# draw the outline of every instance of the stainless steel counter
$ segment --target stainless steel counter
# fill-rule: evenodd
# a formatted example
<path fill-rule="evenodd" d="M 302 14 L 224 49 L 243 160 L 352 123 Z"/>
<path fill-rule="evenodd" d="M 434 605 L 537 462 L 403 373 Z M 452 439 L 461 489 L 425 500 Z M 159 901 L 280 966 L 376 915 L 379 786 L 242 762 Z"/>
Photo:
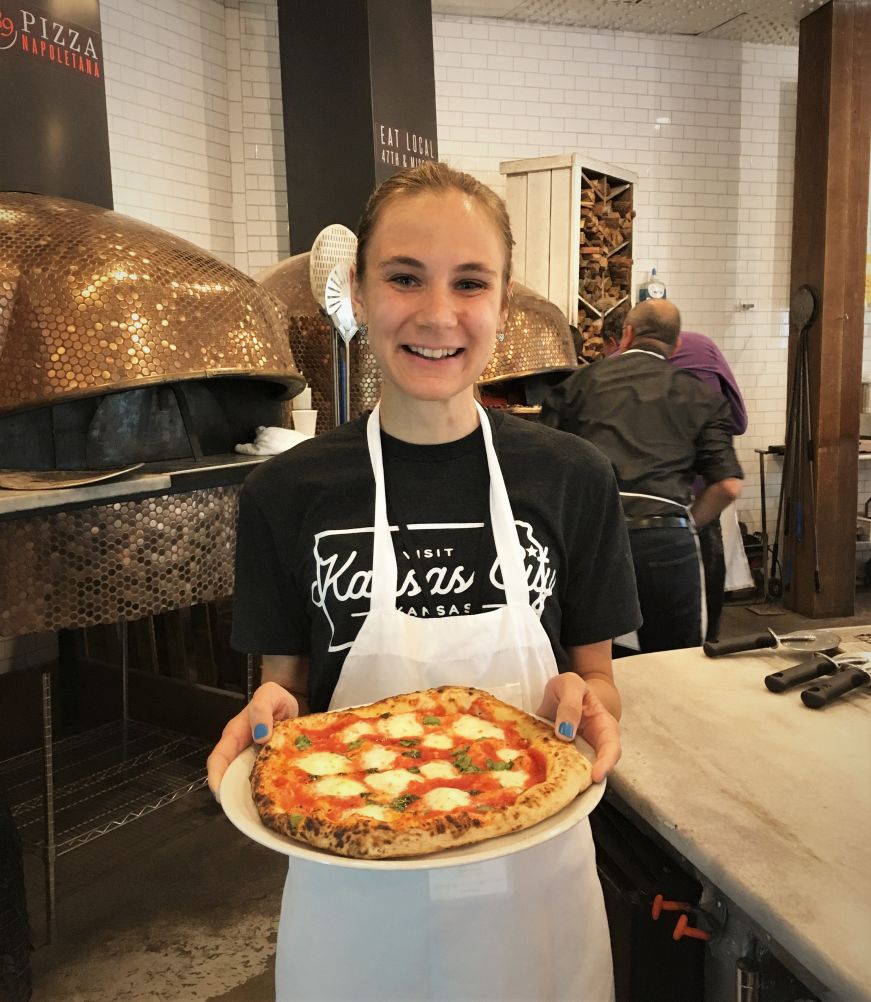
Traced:
<path fill-rule="evenodd" d="M 698 649 L 635 656 L 615 662 L 615 674 L 623 699 L 624 755 L 610 782 L 614 793 L 747 915 L 825 988 L 824 999 L 842 1002 L 870 1002 L 871 993 L 871 689 L 857 690 L 822 710 L 807 709 L 799 698 L 800 687 L 779 695 L 767 691 L 762 677 L 799 660 L 795 654 L 759 653 L 709 659 Z M 841 632 L 844 650 L 871 650 L 871 627 Z"/>

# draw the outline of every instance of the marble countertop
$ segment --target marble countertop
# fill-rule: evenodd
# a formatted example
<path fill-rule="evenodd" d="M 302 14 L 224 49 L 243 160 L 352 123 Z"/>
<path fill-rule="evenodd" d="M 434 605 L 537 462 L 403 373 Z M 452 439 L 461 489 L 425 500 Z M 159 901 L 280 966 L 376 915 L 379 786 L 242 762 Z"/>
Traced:
<path fill-rule="evenodd" d="M 807 709 L 798 696 L 804 685 L 777 695 L 766 690 L 763 676 L 801 660 L 801 655 L 771 652 L 708 658 L 698 649 L 642 655 L 615 661 L 615 674 L 623 701 L 623 758 L 609 781 L 614 792 L 828 989 L 838 1002 L 871 1001 L 871 687 L 858 690 L 820 710 Z M 871 626 L 841 631 L 843 650 L 871 650 Z"/>

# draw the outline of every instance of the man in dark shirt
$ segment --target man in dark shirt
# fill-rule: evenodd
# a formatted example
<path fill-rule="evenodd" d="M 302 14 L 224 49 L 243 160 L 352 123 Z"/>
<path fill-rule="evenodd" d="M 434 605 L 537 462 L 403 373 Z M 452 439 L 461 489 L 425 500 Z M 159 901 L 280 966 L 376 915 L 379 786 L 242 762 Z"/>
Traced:
<path fill-rule="evenodd" d="M 668 364 L 680 332 L 680 313 L 671 301 L 648 299 L 631 310 L 626 318 L 626 350 L 576 372 L 550 392 L 543 405 L 542 422 L 589 439 L 610 459 L 620 486 L 628 527 L 644 624 L 637 632 L 642 652 L 696 646 L 702 642 L 701 573 L 693 525 L 706 525 L 739 495 L 743 474 L 732 445 L 732 420 L 728 402 L 691 375 Z M 691 485 L 698 474 L 707 486 L 691 501 Z"/>

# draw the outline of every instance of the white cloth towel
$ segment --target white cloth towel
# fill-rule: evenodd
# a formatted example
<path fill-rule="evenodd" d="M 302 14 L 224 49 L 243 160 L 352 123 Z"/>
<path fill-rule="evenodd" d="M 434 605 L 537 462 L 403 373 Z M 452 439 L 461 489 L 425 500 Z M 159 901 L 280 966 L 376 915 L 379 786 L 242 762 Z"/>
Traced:
<path fill-rule="evenodd" d="M 256 432 L 254 443 L 236 444 L 235 452 L 251 455 L 275 455 L 285 451 L 313 437 L 294 430 L 278 427 L 272 427 L 258 426 Z"/>

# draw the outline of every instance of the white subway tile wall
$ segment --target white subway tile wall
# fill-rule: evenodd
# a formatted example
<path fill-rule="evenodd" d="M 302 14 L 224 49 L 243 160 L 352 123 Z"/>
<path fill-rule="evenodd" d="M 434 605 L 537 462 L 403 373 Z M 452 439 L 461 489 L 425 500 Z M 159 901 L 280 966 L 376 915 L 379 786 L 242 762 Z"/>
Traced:
<path fill-rule="evenodd" d="M 252 275 L 289 253 L 276 3 L 263 0 L 150 0 L 149 4 L 124 0 L 102 0 L 101 9 L 113 189 L 116 210 L 173 231 Z"/>
<path fill-rule="evenodd" d="M 577 151 L 639 173 L 634 244 L 636 288 L 652 266 L 666 282 L 669 296 L 681 307 L 685 328 L 706 332 L 724 350 L 746 398 L 750 420 L 748 432 L 735 442 L 747 478 L 737 510 L 751 531 L 760 529 L 762 506 L 759 450 L 783 443 L 785 430 L 789 284 L 798 48 L 704 39 L 579 30 L 500 20 L 436 15 L 433 22 L 440 157 L 505 192 L 499 161 Z M 766 508 L 771 532 L 776 512 L 783 461 L 770 455 L 764 457 Z M 859 469 L 859 504 L 871 495 L 871 462 Z M 871 373 L 871 311 L 865 308 L 864 367 Z"/>
<path fill-rule="evenodd" d="M 635 286 L 655 267 L 683 314 L 685 328 L 702 331 L 715 339 L 729 360 L 748 402 L 749 432 L 736 442 L 747 479 L 738 512 L 751 530 L 759 527 L 761 508 L 758 450 L 783 442 L 784 426 L 797 57 L 797 49 L 714 40 L 579 30 L 484 19 L 435 16 L 434 38 L 440 155 L 451 163 L 470 171 L 505 194 L 498 162 L 574 151 L 636 171 Z M 773 517 L 779 488 L 780 462 L 766 458 L 767 511 Z"/>

